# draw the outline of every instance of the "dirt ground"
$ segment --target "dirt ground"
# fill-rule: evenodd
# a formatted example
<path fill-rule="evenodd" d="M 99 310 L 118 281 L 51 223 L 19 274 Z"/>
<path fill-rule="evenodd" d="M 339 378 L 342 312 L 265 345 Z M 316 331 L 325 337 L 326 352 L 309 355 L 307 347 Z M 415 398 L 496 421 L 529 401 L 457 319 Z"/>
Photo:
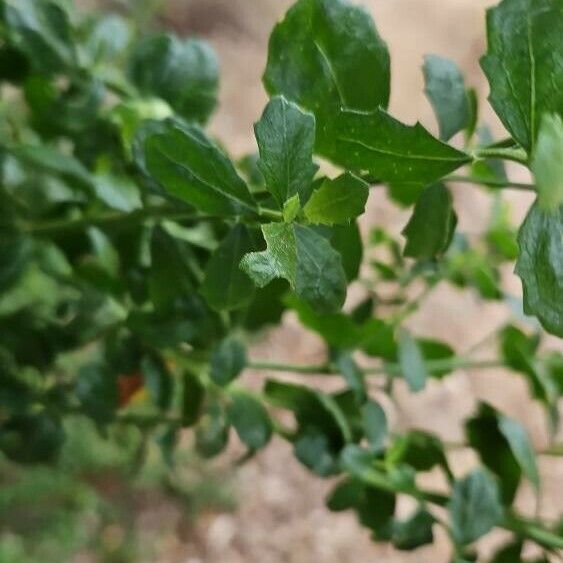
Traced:
<path fill-rule="evenodd" d="M 437 543 L 410 554 L 373 544 L 351 514 L 333 514 L 324 508 L 324 499 L 330 484 L 308 474 L 294 458 L 289 447 L 277 439 L 253 461 L 238 470 L 236 481 L 240 505 L 238 512 L 208 517 L 197 525 L 197 541 L 170 538 L 162 563 L 446 563 L 450 554 L 447 539 L 437 530 Z M 486 0 L 365 0 L 361 2 L 375 17 L 380 33 L 388 43 L 392 58 L 392 77 L 391 113 L 410 124 L 419 120 L 433 132 L 437 129 L 429 103 L 424 98 L 421 68 L 423 54 L 434 53 L 453 58 L 465 72 L 467 83 L 476 89 L 482 102 L 482 116 L 500 136 L 503 130 L 485 101 L 489 89 L 477 61 L 485 49 L 485 8 L 493 2 Z M 210 127 L 236 157 L 255 150 L 252 128 L 267 100 L 260 79 L 264 68 L 269 31 L 291 2 L 287 0 L 168 0 L 166 23 L 182 34 L 196 33 L 209 39 L 218 52 L 222 69 L 221 106 Z M 540 409 L 529 401 L 525 382 L 498 369 L 470 373 L 460 372 L 440 383 L 431 383 L 425 391 L 413 397 L 399 387 L 396 405 L 387 405 L 394 428 L 417 427 L 430 430 L 449 440 L 460 439 L 460 421 L 471 412 L 478 398 L 484 398 L 525 424 L 538 448 L 546 443 L 545 419 Z M 480 302 L 475 295 L 440 285 L 410 322 L 413 331 L 449 342 L 460 352 L 468 349 L 507 318 L 508 312 L 503 305 Z M 302 330 L 289 315 L 282 327 L 265 335 L 251 351 L 255 359 L 285 359 L 297 362 L 318 361 L 324 353 L 319 340 Z M 487 219 L 487 196 L 465 184 L 453 188 L 460 231 L 478 233 Z M 563 511 L 563 459 L 540 462 L 545 486 L 541 504 L 544 515 L 555 518 Z M 408 216 L 386 202 L 380 190 L 373 190 L 362 225 L 365 231 L 378 224 L 399 233 Z M 461 475 L 477 461 L 470 455 L 461 451 L 452 458 L 454 470 Z M 521 219 L 531 199 L 526 196 L 510 194 L 516 221 Z M 517 500 L 524 510 L 533 510 L 533 495 L 524 485 Z M 484 559 L 505 536 L 499 534 L 483 542 Z M 518 280 L 507 269 L 506 284 L 518 296 L 521 292 Z M 515 167 L 509 170 L 515 180 L 526 181 L 526 172 Z M 257 384 L 268 374 L 254 373 L 247 376 L 250 383 Z"/>

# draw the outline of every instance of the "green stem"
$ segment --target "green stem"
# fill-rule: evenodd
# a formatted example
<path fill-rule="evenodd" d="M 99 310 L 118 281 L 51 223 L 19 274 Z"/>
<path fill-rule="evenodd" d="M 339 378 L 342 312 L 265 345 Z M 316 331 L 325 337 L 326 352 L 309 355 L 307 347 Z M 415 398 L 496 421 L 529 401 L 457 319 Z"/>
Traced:
<path fill-rule="evenodd" d="M 283 216 L 282 212 L 275 210 L 274 210 L 267 208 L 260 207 L 259 210 L 259 216 L 265 219 L 271 219 L 271 220 L 279 222 L 283 220 Z"/>
<path fill-rule="evenodd" d="M 461 176 L 462 175 L 451 175 L 444 178 L 444 181 L 463 183 L 467 183 L 477 185 L 482 185 L 495 188 L 503 188 L 520 190 L 525 191 L 536 191 L 535 185 L 528 183 L 522 183 L 509 181 L 495 180 L 482 178 Z"/>
<path fill-rule="evenodd" d="M 292 373 L 322 375 L 335 375 L 340 373 L 334 365 L 328 363 L 307 365 L 291 364 L 263 361 L 252 361 L 247 364 L 248 369 L 278 371 Z M 434 373 L 438 373 L 445 370 L 466 369 L 484 369 L 503 366 L 499 360 L 472 360 L 468 358 L 457 357 L 434 360 L 430 360 L 425 363 L 427 370 L 430 374 Z M 385 374 L 398 375 L 402 373 L 401 366 L 397 363 L 386 363 L 380 366 L 365 366 L 359 368 L 367 375 Z"/>
<path fill-rule="evenodd" d="M 517 148 L 491 147 L 486 148 L 478 148 L 473 151 L 473 157 L 478 160 L 491 159 L 498 159 L 509 160 L 526 165 L 528 164 L 528 155 L 523 149 Z"/>

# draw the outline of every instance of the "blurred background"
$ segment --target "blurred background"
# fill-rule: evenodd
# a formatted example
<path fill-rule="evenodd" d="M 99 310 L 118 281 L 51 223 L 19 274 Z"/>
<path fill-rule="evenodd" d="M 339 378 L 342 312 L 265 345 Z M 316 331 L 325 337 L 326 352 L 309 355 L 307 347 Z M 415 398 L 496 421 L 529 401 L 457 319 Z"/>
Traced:
<path fill-rule="evenodd" d="M 447 539 L 438 534 L 436 543 L 410 554 L 373 544 L 351 513 L 330 513 L 323 504 L 331 483 L 310 475 L 294 458 L 289 446 L 277 439 L 253 460 L 239 467 L 234 462 L 240 453 L 235 443 L 220 459 L 203 463 L 191 452 L 191 436 L 184 437 L 173 470 L 162 461 L 155 444 L 146 444 L 146 462 L 138 458 L 140 436 L 132 429 L 118 431 L 106 442 L 87 422 L 77 419 L 67 429 L 69 436 L 58 468 L 17 469 L 0 460 L 0 563 L 120 562 L 199 563 L 403 563 L 447 562 L 450 553 Z M 199 36 L 208 40 L 218 53 L 221 69 L 220 104 L 209 129 L 236 158 L 256 150 L 252 125 L 259 117 L 267 99 L 261 83 L 270 30 L 292 2 L 283 0 L 74 0 L 83 10 L 129 11 L 142 25 L 170 29 L 182 36 Z M 380 33 L 388 43 L 392 59 L 391 113 L 409 124 L 419 120 L 434 133 L 438 128 L 423 92 L 422 60 L 425 54 L 433 53 L 452 58 L 465 73 L 467 85 L 476 89 L 482 104 L 481 115 L 498 139 L 504 133 L 486 102 L 488 87 L 477 61 L 485 49 L 485 8 L 493 2 L 486 0 L 364 0 L 360 2 L 374 15 Z M 472 411 L 478 399 L 485 399 L 526 425 L 538 449 L 546 443 L 545 418 L 529 398 L 524 380 L 496 369 L 457 374 L 441 382 L 433 382 L 415 398 L 398 386 L 396 403 L 387 406 L 393 424 L 399 428 L 417 427 L 439 433 L 445 440 L 459 441 L 461 420 Z M 506 304 L 482 301 L 473 293 L 442 284 L 434 290 L 422 309 L 408 321 L 414 330 L 444 341 L 461 351 L 471 348 L 503 323 L 511 313 Z M 325 353 L 320 341 L 300 327 L 290 314 L 281 327 L 260 336 L 252 349 L 253 357 L 273 360 L 290 356 L 295 363 L 320 361 Z M 460 230 L 470 235 L 482 232 L 489 218 L 491 199 L 487 193 L 461 184 L 453 189 Z M 389 202 L 382 190 L 373 190 L 361 225 L 365 236 L 377 224 L 398 235 L 410 215 Z M 548 517 L 556 517 L 563 507 L 563 457 L 539 461 L 545 486 L 540 510 Z M 520 223 L 532 199 L 527 194 L 506 194 L 514 221 Z M 453 468 L 460 473 L 476 461 L 462 451 L 452 456 Z M 518 297 L 522 290 L 509 265 L 503 273 L 505 286 Z M 526 484 L 519 493 L 518 504 L 529 510 L 533 497 Z M 515 181 L 528 181 L 524 171 L 516 166 L 508 171 Z M 504 539 L 501 533 L 486 540 L 484 554 Z M 250 373 L 245 376 L 251 385 L 260 385 L 265 373 Z M 487 357 L 487 344 L 480 348 Z"/>

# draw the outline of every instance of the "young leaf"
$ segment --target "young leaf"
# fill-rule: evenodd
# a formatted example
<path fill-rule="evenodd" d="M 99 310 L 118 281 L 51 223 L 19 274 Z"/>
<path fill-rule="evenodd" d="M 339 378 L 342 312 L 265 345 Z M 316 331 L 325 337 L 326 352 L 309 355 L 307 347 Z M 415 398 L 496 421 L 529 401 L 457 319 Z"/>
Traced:
<path fill-rule="evenodd" d="M 148 37 L 136 45 L 130 64 L 130 77 L 144 95 L 157 96 L 165 100 L 181 115 L 187 119 L 202 123 L 206 122 L 216 105 L 218 84 L 218 62 L 214 52 L 207 43 L 196 39 L 182 40 L 170 34 L 159 34 Z"/>
<path fill-rule="evenodd" d="M 325 179 L 319 188 L 315 190 L 304 208 L 305 217 L 312 223 L 330 225 L 348 223 L 363 213 L 369 192 L 369 184 L 347 172 L 334 180 Z"/>
<path fill-rule="evenodd" d="M 210 375 L 212 380 L 218 385 L 225 386 L 237 378 L 246 366 L 246 351 L 244 346 L 237 340 L 228 337 L 224 339 L 214 351 L 211 357 L 211 370 Z"/>
<path fill-rule="evenodd" d="M 246 215 L 255 213 L 255 207 L 247 186 L 237 173 L 232 163 L 224 153 L 195 125 L 185 125 L 171 121 L 163 125 L 157 133 L 148 135 L 144 140 L 144 156 L 147 170 L 153 179 L 164 187 L 169 194 L 194 206 L 204 213 L 220 215 Z"/>
<path fill-rule="evenodd" d="M 254 281 L 261 288 L 276 278 L 285 278 L 298 296 L 306 301 L 317 311 L 328 311 L 339 309 L 343 304 L 346 292 L 346 280 L 339 254 L 332 248 L 327 240 L 310 228 L 295 224 L 273 223 L 264 225 L 262 229 L 267 245 L 267 250 L 261 252 L 247 254 L 241 262 L 241 267 Z"/>
<path fill-rule="evenodd" d="M 59 3 L 51 0 L 4 0 L 3 5 L 3 18 L 6 24 L 10 39 L 17 47 L 27 55 L 32 65 L 37 71 L 52 74 L 77 65 L 77 54 L 72 39 L 72 30 L 69 16 Z"/>
<path fill-rule="evenodd" d="M 266 107 L 260 121 L 255 124 L 255 133 L 260 152 L 259 168 L 264 177 L 267 188 L 273 196 L 280 208 L 284 207 L 285 202 L 297 194 L 302 205 L 308 200 L 311 193 L 313 177 L 319 167 L 313 163 L 312 157 L 315 139 L 315 119 L 313 115 L 302 111 L 298 106 L 282 97 L 273 97 Z"/>
<path fill-rule="evenodd" d="M 457 221 L 457 217 L 454 210 L 450 191 L 442 184 L 433 184 L 425 189 L 417 200 L 413 213 L 403 232 L 407 240 L 404 252 L 405 256 L 421 259 L 432 258 L 445 252 L 451 241 Z"/>
<path fill-rule="evenodd" d="M 559 115 L 543 115 L 535 149 L 533 154 L 531 167 L 534 174 L 538 192 L 538 203 L 542 210 L 555 212 L 563 203 L 563 121 Z"/>
<path fill-rule="evenodd" d="M 332 135 L 317 146 L 318 153 L 335 163 L 363 177 L 369 177 L 381 182 L 410 187 L 414 185 L 426 185 L 436 181 L 471 160 L 468 155 L 436 139 L 419 122 L 414 126 L 405 125 L 392 117 L 383 109 L 366 112 L 345 109 L 333 116 Z"/>
<path fill-rule="evenodd" d="M 536 201 L 531 208 L 519 232 L 518 241 L 520 252 L 516 265 L 515 271 L 522 281 L 524 296 L 524 311 L 528 314 L 535 315 L 547 331 L 563 338 L 563 264 L 563 205 L 553 212 L 543 212 Z"/>
<path fill-rule="evenodd" d="M 499 521 L 503 513 L 500 503 L 497 485 L 483 469 L 475 469 L 465 477 L 455 483 L 449 505 L 452 535 L 457 544 L 464 545 L 473 542 L 491 530 Z"/>
<path fill-rule="evenodd" d="M 488 52 L 482 59 L 481 64 L 490 84 L 490 102 L 503 123 L 518 143 L 532 153 L 541 115 L 545 113 L 563 114 L 563 46 L 561 39 L 563 32 L 563 3 L 559 0 L 503 0 L 499 5 L 489 10 L 487 16 Z"/>
<path fill-rule="evenodd" d="M 377 401 L 369 400 L 362 406 L 362 417 L 365 435 L 371 450 L 376 453 L 381 451 L 387 438 L 388 428 L 387 418 L 384 410 Z"/>
<path fill-rule="evenodd" d="M 227 409 L 228 418 L 241 440 L 251 451 L 255 451 L 264 447 L 270 440 L 272 433 L 272 423 L 266 410 L 261 403 L 249 394 L 238 391 L 230 394 L 232 400 Z"/>
<path fill-rule="evenodd" d="M 243 225 L 239 224 L 233 228 L 212 255 L 206 266 L 204 279 L 200 291 L 210 306 L 217 310 L 228 310 L 240 308 L 249 303 L 253 298 L 255 291 L 254 285 L 246 273 L 241 270 L 239 266 L 242 257 L 253 249 L 254 242 L 248 228 Z"/>
<path fill-rule="evenodd" d="M 301 210 L 299 195 L 295 194 L 284 203 L 282 212 L 284 221 L 287 223 L 293 222 L 296 218 Z"/>
<path fill-rule="evenodd" d="M 299 0 L 287 13 L 283 21 L 275 27 L 270 37 L 267 66 L 263 79 L 266 89 L 271 95 L 281 94 L 315 114 L 317 121 L 317 140 L 318 146 L 330 138 L 332 117 L 343 107 L 366 111 L 388 106 L 390 87 L 390 62 L 386 45 L 381 39 L 370 16 L 361 8 L 353 6 L 345 0 Z"/>
<path fill-rule="evenodd" d="M 468 126 L 470 116 L 468 98 L 462 74 L 456 64 L 451 60 L 435 55 L 427 55 L 424 60 L 423 70 L 425 81 L 425 92 L 431 103 L 438 120 L 440 135 L 440 139 L 447 141 L 457 133 Z"/>
<path fill-rule="evenodd" d="M 403 376 L 412 392 L 418 392 L 424 389 L 428 375 L 423 356 L 419 346 L 416 341 L 408 331 L 404 330 L 400 335 L 398 345 L 398 358 Z"/>
<path fill-rule="evenodd" d="M 517 421 L 504 416 L 499 416 L 499 429 L 507 441 L 514 455 L 523 471 L 527 475 L 534 487 L 538 490 L 540 486 L 539 475 L 534 452 L 528 436 L 523 426 Z"/>

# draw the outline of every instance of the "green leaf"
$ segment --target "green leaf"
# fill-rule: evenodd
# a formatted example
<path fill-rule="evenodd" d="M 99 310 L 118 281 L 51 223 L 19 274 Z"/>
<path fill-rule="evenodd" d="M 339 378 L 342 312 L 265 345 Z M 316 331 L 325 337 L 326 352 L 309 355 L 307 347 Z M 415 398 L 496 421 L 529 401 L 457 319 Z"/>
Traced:
<path fill-rule="evenodd" d="M 447 141 L 457 133 L 467 127 L 469 123 L 469 105 L 463 77 L 457 65 L 451 60 L 435 55 L 426 55 L 423 68 L 425 83 L 425 92 L 432 106 L 439 123 L 440 139 Z"/>
<path fill-rule="evenodd" d="M 243 225 L 239 224 L 234 226 L 212 255 L 206 266 L 204 278 L 201 288 L 201 293 L 211 307 L 219 311 L 236 309 L 247 305 L 253 298 L 255 291 L 254 285 L 246 273 L 241 270 L 239 266 L 243 256 L 255 247 L 254 240 L 248 228 Z"/>
<path fill-rule="evenodd" d="M 531 208 L 519 232 L 518 241 L 520 252 L 516 265 L 515 271 L 522 281 L 524 297 L 524 310 L 526 314 L 535 315 L 547 331 L 558 336 L 563 337 L 563 274 L 563 205 L 553 212 L 543 212 L 536 201 Z"/>
<path fill-rule="evenodd" d="M 308 200 L 311 193 L 313 177 L 318 169 L 312 160 L 315 137 L 315 119 L 313 115 L 302 111 L 298 106 L 282 97 L 273 97 L 266 107 L 260 121 L 255 124 L 255 133 L 260 153 L 260 159 L 258 165 L 265 179 L 266 187 L 273 196 L 280 208 L 284 207 L 285 202 L 294 196 L 298 195 L 302 205 Z"/>
<path fill-rule="evenodd" d="M 205 124 L 216 105 L 218 85 L 218 63 L 215 53 L 207 43 L 196 39 L 183 40 L 169 34 L 159 34 L 148 37 L 136 45 L 130 64 L 131 79 L 143 94 L 160 97 L 168 102 L 184 118 Z"/>
<path fill-rule="evenodd" d="M 181 409 L 182 427 L 188 427 L 193 426 L 200 418 L 202 411 L 203 403 L 205 399 L 205 389 L 199 377 L 191 371 L 186 370 L 182 377 L 182 396 Z"/>
<path fill-rule="evenodd" d="M 563 205 L 563 160 L 561 156 L 563 152 L 563 122 L 560 116 L 547 114 L 543 116 L 540 127 L 537 141 L 532 158 L 531 168 L 534 175 L 538 192 L 538 203 L 543 211 L 556 211 L 559 206 Z"/>
<path fill-rule="evenodd" d="M 421 259 L 428 259 L 444 253 L 447 249 L 452 239 L 457 221 L 457 217 L 453 207 L 452 197 L 448 189 L 442 184 L 434 184 L 424 189 L 424 190 L 416 202 L 412 216 L 404 229 L 403 234 L 407 240 L 404 252 L 405 256 Z"/>
<path fill-rule="evenodd" d="M 100 174 L 94 177 L 93 181 L 96 194 L 98 198 L 110 207 L 127 213 L 142 207 L 142 203 L 139 188 L 130 178 L 124 175 Z"/>
<path fill-rule="evenodd" d="M 340 255 L 348 283 L 350 283 L 358 278 L 360 268 L 362 263 L 363 255 L 363 244 L 360 231 L 357 222 L 353 222 L 348 225 L 341 225 L 332 227 L 330 241 L 332 246 Z"/>
<path fill-rule="evenodd" d="M 263 287 L 275 278 L 285 278 L 298 296 L 308 302 L 317 311 L 328 311 L 339 309 L 343 304 L 346 292 L 346 280 L 339 254 L 332 248 L 327 240 L 310 228 L 295 224 L 273 223 L 261 226 L 267 245 L 267 250 L 261 252 L 246 254 L 241 263 L 241 267 L 254 281 L 259 287 Z"/>
<path fill-rule="evenodd" d="M 0 296 L 7 290 L 16 284 L 25 271 L 30 255 L 31 246 L 29 240 L 19 234 L 15 234 L 2 232 L 0 239 Z"/>
<path fill-rule="evenodd" d="M 304 215 L 310 223 L 330 225 L 337 224 L 346 224 L 360 215 L 364 213 L 365 207 L 369 192 L 369 184 L 347 172 L 334 180 L 325 179 L 319 188 L 315 190 L 304 208 Z"/>
<path fill-rule="evenodd" d="M 370 112 L 343 110 L 334 116 L 332 125 L 331 136 L 318 146 L 317 150 L 319 154 L 363 177 L 408 188 L 414 185 L 420 186 L 429 184 L 438 180 L 471 160 L 468 155 L 436 139 L 419 122 L 414 126 L 405 125 L 395 119 L 381 108 Z"/>
<path fill-rule="evenodd" d="M 3 4 L 4 18 L 11 42 L 27 55 L 33 67 L 40 72 L 55 73 L 77 65 L 77 55 L 72 39 L 72 30 L 69 16 L 58 2 L 47 0 L 5 0 Z"/>
<path fill-rule="evenodd" d="M 225 413 L 221 406 L 216 402 L 212 402 L 207 408 L 196 427 L 196 448 L 199 454 L 205 458 L 211 458 L 222 452 L 228 443 L 229 423 Z"/>
<path fill-rule="evenodd" d="M 545 113 L 563 114 L 563 46 L 561 42 L 563 31 L 563 3 L 559 0 L 505 0 L 496 7 L 489 10 L 487 16 L 488 52 L 482 59 L 481 64 L 490 84 L 490 102 L 507 129 L 520 145 L 532 153 L 540 122 L 540 116 Z"/>
<path fill-rule="evenodd" d="M 465 422 L 465 429 L 468 443 L 478 454 L 483 464 L 491 471 L 499 477 L 500 490 L 503 502 L 508 505 L 512 503 L 515 497 L 520 480 L 521 474 L 520 466 L 504 434 L 499 427 L 499 413 L 493 408 L 486 404 L 481 404 L 476 415 Z"/>
<path fill-rule="evenodd" d="M 287 13 L 283 21 L 276 25 L 270 37 L 267 67 L 263 78 L 266 89 L 271 95 L 281 94 L 315 114 L 317 121 L 317 143 L 320 147 L 331 136 L 332 118 L 342 107 L 366 111 L 387 106 L 390 88 L 390 62 L 386 45 L 379 36 L 371 18 L 364 9 L 351 5 L 345 0 L 299 0 Z"/>
<path fill-rule="evenodd" d="M 144 140 L 144 147 L 146 166 L 151 177 L 165 188 L 169 194 L 194 206 L 204 213 L 223 215 L 246 215 L 255 213 L 254 203 L 247 186 L 237 173 L 231 161 L 214 143 L 210 141 L 198 127 L 193 125 L 184 125 L 170 121 L 163 125 L 157 133 L 148 135 Z"/>
<path fill-rule="evenodd" d="M 299 195 L 295 194 L 284 203 L 283 208 L 283 218 L 286 223 L 290 223 L 294 221 L 298 216 L 301 209 Z"/>
<path fill-rule="evenodd" d="M 375 452 L 381 451 L 386 441 L 388 432 L 388 427 L 387 418 L 385 412 L 378 402 L 369 399 L 362 407 L 362 417 L 365 436 L 371 450 Z"/>
<path fill-rule="evenodd" d="M 501 547 L 495 554 L 489 563 L 522 563 L 521 554 L 522 549 L 523 545 L 521 540 L 517 540 Z"/>
<path fill-rule="evenodd" d="M 111 13 L 106 15 L 100 15 L 89 21 L 86 29 L 87 35 L 84 44 L 84 50 L 87 56 L 90 65 L 101 65 L 113 62 L 123 56 L 132 38 L 132 28 L 126 20 L 116 14 Z"/>
<path fill-rule="evenodd" d="M 400 335 L 398 343 L 398 359 L 402 374 L 412 392 L 418 392 L 424 389 L 428 375 L 421 349 L 416 341 L 408 331 L 403 330 Z"/>
<path fill-rule="evenodd" d="M 166 366 L 163 359 L 158 356 L 152 354 L 145 356 L 141 362 L 141 370 L 143 374 L 145 385 L 148 389 L 149 395 L 153 403 L 161 410 L 167 410 L 171 403 L 173 390 L 173 386 L 172 377 Z"/>
<path fill-rule="evenodd" d="M 211 369 L 210 376 L 214 383 L 221 386 L 227 385 L 237 378 L 246 366 L 246 350 L 243 344 L 233 338 L 228 337 L 223 340 L 213 352 L 211 358 Z"/>
<path fill-rule="evenodd" d="M 259 401 L 249 394 L 239 391 L 230 394 L 231 401 L 227 409 L 229 420 L 241 440 L 251 451 L 255 451 L 264 447 L 269 441 L 272 435 L 272 423 L 266 410 Z"/>
<path fill-rule="evenodd" d="M 362 344 L 362 350 L 371 356 L 378 357 L 393 362 L 397 360 L 398 352 L 398 346 L 396 341 L 393 327 L 380 319 L 372 318 L 366 322 L 363 328 L 364 336 Z"/>
<path fill-rule="evenodd" d="M 81 367 L 79 371 L 75 389 L 76 393 L 81 405 L 81 409 L 89 416 L 98 423 L 108 423 L 114 418 L 119 402 L 119 395 L 117 383 L 117 376 L 109 371 L 104 365 L 98 364 L 88 364 Z"/>
<path fill-rule="evenodd" d="M 515 457 L 523 471 L 528 477 L 535 488 L 539 491 L 540 485 L 539 475 L 536 461 L 535 454 L 526 431 L 522 425 L 517 421 L 504 416 L 499 416 L 499 429 L 507 441 Z"/>
<path fill-rule="evenodd" d="M 392 543 L 397 549 L 404 550 L 412 550 L 427 544 L 432 543 L 434 539 L 432 527 L 435 522 L 435 518 L 425 509 L 419 508 L 405 520 L 394 522 L 393 528 Z"/>
<path fill-rule="evenodd" d="M 367 396 L 365 379 L 363 371 L 358 366 L 350 354 L 342 353 L 337 356 L 335 363 L 337 367 L 342 375 L 348 386 L 353 392 L 357 402 L 361 404 L 361 403 L 365 402 Z"/>
<path fill-rule="evenodd" d="M 463 545 L 473 542 L 490 531 L 501 519 L 503 512 L 499 499 L 498 486 L 483 469 L 475 469 L 464 478 L 455 482 L 448 507 L 450 514 L 452 536 L 458 544 Z"/>
<path fill-rule="evenodd" d="M 46 413 L 24 414 L 12 416 L 3 422 L 0 426 L 0 451 L 9 459 L 18 463 L 26 464 L 45 463 L 51 463 L 55 461 L 59 453 L 65 437 L 60 421 Z"/>

